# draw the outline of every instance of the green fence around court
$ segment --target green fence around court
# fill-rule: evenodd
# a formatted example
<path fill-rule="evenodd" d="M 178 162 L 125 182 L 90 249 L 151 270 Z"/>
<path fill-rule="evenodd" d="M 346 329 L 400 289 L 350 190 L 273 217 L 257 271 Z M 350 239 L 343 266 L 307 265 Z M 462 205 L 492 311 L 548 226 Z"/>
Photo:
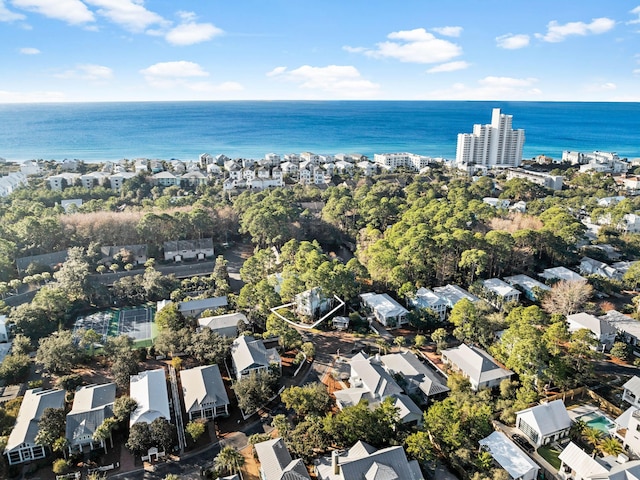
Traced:
<path fill-rule="evenodd" d="M 112 310 L 110 313 L 110 317 L 108 326 L 107 331 L 107 337 L 117 337 L 119 333 L 119 311 Z"/>

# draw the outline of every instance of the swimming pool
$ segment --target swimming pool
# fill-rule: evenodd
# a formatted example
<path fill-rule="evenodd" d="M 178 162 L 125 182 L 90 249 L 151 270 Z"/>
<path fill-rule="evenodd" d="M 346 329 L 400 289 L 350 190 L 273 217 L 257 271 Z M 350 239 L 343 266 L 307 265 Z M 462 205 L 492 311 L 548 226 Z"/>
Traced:
<path fill-rule="evenodd" d="M 594 412 L 580 417 L 580 420 L 584 421 L 589 428 L 593 428 L 601 431 L 608 434 L 611 429 L 615 427 L 615 424 L 605 416 L 598 412 Z"/>

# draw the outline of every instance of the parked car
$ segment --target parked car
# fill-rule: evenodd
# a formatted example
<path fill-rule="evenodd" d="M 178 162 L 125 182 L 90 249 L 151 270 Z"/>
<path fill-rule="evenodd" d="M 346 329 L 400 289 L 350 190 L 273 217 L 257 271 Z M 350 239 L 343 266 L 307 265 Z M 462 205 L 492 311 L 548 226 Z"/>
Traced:
<path fill-rule="evenodd" d="M 522 436 L 518 434 L 514 434 L 513 433 L 512 438 L 514 442 L 528 453 L 532 453 L 535 451 L 535 447 L 525 438 Z"/>

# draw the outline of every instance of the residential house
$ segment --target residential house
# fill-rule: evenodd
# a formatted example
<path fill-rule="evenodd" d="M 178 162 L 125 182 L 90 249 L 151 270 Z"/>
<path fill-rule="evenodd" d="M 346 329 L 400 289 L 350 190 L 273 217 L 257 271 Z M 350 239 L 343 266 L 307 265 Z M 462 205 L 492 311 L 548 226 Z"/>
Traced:
<path fill-rule="evenodd" d="M 424 480 L 420 467 L 416 460 L 409 461 L 402 446 L 394 446 L 379 450 L 364 442 L 359 441 L 346 451 L 333 450 L 331 456 L 318 458 L 314 463 L 314 469 L 318 480 L 352 480 L 356 479 L 375 480 Z"/>
<path fill-rule="evenodd" d="M 221 416 L 228 416 L 229 400 L 220 372 L 218 365 L 210 365 L 191 368 L 180 371 L 180 375 L 184 401 L 186 411 L 189 416 L 190 421 L 201 419 L 211 419 Z"/>
<path fill-rule="evenodd" d="M 60 173 L 62 174 L 54 175 L 50 176 L 47 180 L 50 186 L 51 190 L 59 191 L 69 186 L 73 186 L 80 177 L 80 175 L 76 173 Z"/>
<path fill-rule="evenodd" d="M 105 420 L 114 416 L 113 409 L 116 393 L 116 386 L 114 382 L 105 384 L 94 384 L 81 387 L 76 391 L 71 411 L 66 415 L 66 437 L 70 453 L 77 452 L 82 452 L 87 448 L 91 450 L 98 448 L 106 448 L 105 438 L 96 442 L 93 437 L 97 429 Z"/>
<path fill-rule="evenodd" d="M 551 288 L 545 284 L 528 276 L 523 274 L 506 277 L 503 279 L 509 284 L 520 289 L 524 294 L 526 298 L 532 301 L 538 301 L 540 298 L 540 294 L 550 290 Z"/>
<path fill-rule="evenodd" d="M 130 426 L 141 422 L 150 423 L 157 418 L 161 417 L 170 420 L 170 412 L 166 378 L 164 368 L 144 371 L 136 375 L 130 376 L 130 397 L 137 402 L 137 407 L 130 415 Z"/>
<path fill-rule="evenodd" d="M 296 311 L 300 315 L 312 318 L 318 318 L 329 310 L 331 306 L 331 301 L 324 296 L 320 287 L 315 287 L 305 291 L 295 296 Z"/>
<path fill-rule="evenodd" d="M 46 408 L 64 408 L 65 390 L 44 390 L 40 387 L 26 391 L 17 416 L 15 424 L 9 436 L 4 452 L 8 460 L 9 466 L 44 458 L 47 454 L 45 447 L 34 441 L 39 430 L 38 423 Z"/>
<path fill-rule="evenodd" d="M 496 431 L 479 441 L 481 449 L 490 453 L 493 458 L 509 475 L 512 479 L 523 480 L 537 480 L 540 467 L 510 439 L 502 432 Z"/>
<path fill-rule="evenodd" d="M 260 476 L 261 480 L 311 480 L 305 465 L 301 459 L 293 460 L 282 438 L 278 438 L 257 443 L 253 446 L 260 463 Z"/>
<path fill-rule="evenodd" d="M 492 197 L 484 197 L 483 200 L 484 203 L 489 205 L 497 209 L 508 209 L 511 203 L 509 199 L 503 199 Z"/>
<path fill-rule="evenodd" d="M 599 344 L 598 349 L 601 350 L 608 351 L 613 345 L 616 339 L 617 333 L 615 328 L 605 320 L 584 312 L 573 314 L 567 316 L 567 320 L 569 332 L 573 333 L 581 329 L 586 329 L 592 332 L 594 336 L 598 339 Z"/>
<path fill-rule="evenodd" d="M 20 172 L 13 172 L 5 176 L 0 177 L 0 197 L 8 196 L 17 189 L 22 186 L 28 185 L 27 174 Z"/>
<path fill-rule="evenodd" d="M 393 377 L 398 376 L 402 379 L 401 384 L 405 392 L 410 395 L 418 395 L 423 397 L 427 401 L 435 398 L 439 398 L 450 390 L 446 385 L 446 379 L 442 377 L 437 373 L 426 365 L 413 353 L 409 351 L 399 353 L 395 353 L 382 356 L 381 361 L 383 366 Z"/>
<path fill-rule="evenodd" d="M 586 281 L 586 279 L 580 275 L 565 267 L 561 266 L 545 269 L 539 276 L 548 280 L 581 281 Z"/>
<path fill-rule="evenodd" d="M 232 342 L 231 351 L 232 361 L 233 367 L 237 380 L 249 375 L 253 372 L 268 372 L 270 368 L 275 367 L 281 370 L 281 359 L 275 348 L 267 349 L 261 339 L 256 340 L 251 336 L 240 336 Z"/>
<path fill-rule="evenodd" d="M 357 167 L 363 172 L 364 176 L 368 177 L 374 175 L 377 171 L 377 165 L 369 161 L 361 161 L 356 164 Z"/>
<path fill-rule="evenodd" d="M 531 182 L 553 190 L 562 190 L 564 177 L 557 175 L 551 175 L 547 173 L 531 171 L 518 168 L 507 169 L 507 180 L 515 178 L 520 178 L 525 179 Z"/>
<path fill-rule="evenodd" d="M 634 375 L 633 377 L 626 382 L 623 386 L 623 393 L 622 400 L 625 401 L 631 405 L 636 408 L 640 408 L 640 377 Z"/>
<path fill-rule="evenodd" d="M 247 328 L 249 324 L 248 318 L 242 313 L 238 312 L 236 313 L 232 313 L 221 315 L 198 318 L 198 323 L 200 327 L 207 328 L 220 335 L 229 338 L 237 338 L 239 331 L 238 323 L 242 322 Z"/>
<path fill-rule="evenodd" d="M 225 307 L 229 304 L 225 295 L 220 297 L 215 297 L 204 299 L 184 301 L 178 304 L 178 310 L 186 317 L 196 317 L 206 310 L 213 310 Z M 165 300 L 157 302 L 156 312 L 158 312 L 166 306 L 173 302 L 170 300 Z"/>
<path fill-rule="evenodd" d="M 122 172 L 115 173 L 110 176 L 109 177 L 110 188 L 116 192 L 120 192 L 125 181 L 135 177 L 137 174 L 133 172 L 121 171 Z"/>
<path fill-rule="evenodd" d="M 351 371 L 349 383 L 351 388 L 336 391 L 334 395 L 339 408 L 356 405 L 362 400 L 366 400 L 370 409 L 374 409 L 383 401 L 388 398 L 392 398 L 394 406 L 398 409 L 400 421 L 405 424 L 422 424 L 422 411 L 413 400 L 403 393 L 403 389 L 396 383 L 392 376 L 382 365 L 380 360 L 376 357 L 369 357 L 361 352 L 353 357 L 349 363 Z"/>
<path fill-rule="evenodd" d="M 180 178 L 175 176 L 172 172 L 160 171 L 151 176 L 151 183 L 154 185 L 163 187 L 176 186 L 180 186 Z"/>
<path fill-rule="evenodd" d="M 146 244 L 142 244 L 138 245 L 129 245 L 107 246 L 101 246 L 101 252 L 103 256 L 102 261 L 109 264 L 113 262 L 115 256 L 120 254 L 124 259 L 125 257 L 127 263 L 131 263 L 133 265 L 144 265 L 148 259 L 148 248 Z"/>
<path fill-rule="evenodd" d="M 434 293 L 444 299 L 447 303 L 449 308 L 453 308 L 457 302 L 465 298 L 474 303 L 475 303 L 481 300 L 474 295 L 470 293 L 464 289 L 456 285 L 449 284 L 449 285 L 437 287 L 433 288 Z"/>
<path fill-rule="evenodd" d="M 621 415 L 615 419 L 615 436 L 622 439 L 624 447 L 628 449 L 636 455 L 640 455 L 640 411 L 638 407 L 632 405 Z"/>
<path fill-rule="evenodd" d="M 492 278 L 483 281 L 483 286 L 490 294 L 491 299 L 488 301 L 497 308 L 501 308 L 505 304 L 513 302 L 519 302 L 520 292 L 504 281 L 498 278 Z"/>
<path fill-rule="evenodd" d="M 214 256 L 214 248 L 212 238 L 201 238 L 203 239 L 189 240 L 181 240 L 164 242 L 163 248 L 165 261 L 172 260 L 176 262 L 193 259 L 204 260 Z"/>
<path fill-rule="evenodd" d="M 0 342 L 8 342 L 9 336 L 9 334 L 7 328 L 7 316 L 5 315 L 0 315 Z"/>
<path fill-rule="evenodd" d="M 105 172 L 91 172 L 86 174 L 80 175 L 80 182 L 81 186 L 87 189 L 91 189 L 97 186 L 102 186 L 110 175 Z"/>
<path fill-rule="evenodd" d="M 83 202 L 83 200 L 78 198 L 79 199 L 61 199 L 60 204 L 60 206 L 64 209 L 65 213 L 73 212 L 77 212 L 78 208 L 82 206 Z"/>
<path fill-rule="evenodd" d="M 568 480 L 582 480 L 607 479 L 609 473 L 610 467 L 588 454 L 571 441 L 557 457 L 562 462 L 558 473 L 561 479 Z"/>
<path fill-rule="evenodd" d="M 17 258 L 15 261 L 18 273 L 22 275 L 31 264 L 48 267 L 52 269 L 58 267 L 66 261 L 68 256 L 68 250 L 64 250 L 62 251 Z"/>
<path fill-rule="evenodd" d="M 448 302 L 443 298 L 429 289 L 422 287 L 416 291 L 414 296 L 409 300 L 411 305 L 416 308 L 426 309 L 430 309 L 439 316 L 440 320 L 445 320 L 448 306 Z"/>
<path fill-rule="evenodd" d="M 586 275 L 598 275 L 610 279 L 620 279 L 619 272 L 613 267 L 605 263 L 585 256 L 581 260 L 579 268 L 581 274 Z"/>
<path fill-rule="evenodd" d="M 452 370 L 460 373 L 468 379 L 474 391 L 489 388 L 497 387 L 503 379 L 510 379 L 513 374 L 513 372 L 500 366 L 486 351 L 474 346 L 469 346 L 463 343 L 459 346 L 451 349 L 442 350 L 442 361 L 449 366 Z"/>
<path fill-rule="evenodd" d="M 396 328 L 408 323 L 407 315 L 409 311 L 401 305 L 387 294 L 365 293 L 360 295 L 363 306 L 372 312 L 373 316 L 383 325 L 390 328 Z"/>
<path fill-rule="evenodd" d="M 633 318 L 623 314 L 615 310 L 606 311 L 606 314 L 599 317 L 599 318 L 604 320 L 612 326 L 624 340 L 627 343 L 635 347 L 640 347 L 640 322 Z"/>
<path fill-rule="evenodd" d="M 191 186 L 206 185 L 207 181 L 207 177 L 203 173 L 199 171 L 192 171 L 185 173 L 180 177 L 179 182 L 180 185 L 187 185 Z"/>
<path fill-rule="evenodd" d="M 556 400 L 545 403 L 516 412 L 516 427 L 537 447 L 552 443 L 568 436 L 572 422 L 569 416 L 562 400 Z"/>

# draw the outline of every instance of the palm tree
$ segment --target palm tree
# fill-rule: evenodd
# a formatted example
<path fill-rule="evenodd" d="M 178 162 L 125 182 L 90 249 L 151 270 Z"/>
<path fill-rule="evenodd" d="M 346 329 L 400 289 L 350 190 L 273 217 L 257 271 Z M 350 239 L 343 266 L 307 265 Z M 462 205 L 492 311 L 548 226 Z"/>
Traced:
<path fill-rule="evenodd" d="M 571 439 L 575 441 L 581 438 L 584 431 L 587 427 L 586 422 L 578 419 L 573 422 L 570 428 L 569 433 Z"/>
<path fill-rule="evenodd" d="M 394 344 L 400 349 L 405 345 L 406 341 L 405 337 L 403 336 L 398 336 L 394 338 Z"/>
<path fill-rule="evenodd" d="M 582 436 L 586 442 L 593 446 L 594 450 L 594 456 L 595 454 L 595 450 L 602 439 L 603 433 L 602 431 L 591 427 L 588 427 L 583 430 Z"/>
<path fill-rule="evenodd" d="M 381 337 L 376 340 L 376 343 L 379 348 L 379 353 L 387 353 L 389 347 L 388 342 L 383 338 Z"/>
<path fill-rule="evenodd" d="M 607 437 L 599 443 L 598 448 L 602 453 L 609 455 L 617 456 L 618 454 L 622 453 L 623 449 L 621 443 L 616 439 L 611 437 Z"/>
<path fill-rule="evenodd" d="M 223 472 L 230 474 L 234 474 L 238 472 L 243 464 L 244 465 L 245 460 L 242 454 L 232 446 L 224 446 L 214 460 L 215 467 L 219 474 Z"/>

